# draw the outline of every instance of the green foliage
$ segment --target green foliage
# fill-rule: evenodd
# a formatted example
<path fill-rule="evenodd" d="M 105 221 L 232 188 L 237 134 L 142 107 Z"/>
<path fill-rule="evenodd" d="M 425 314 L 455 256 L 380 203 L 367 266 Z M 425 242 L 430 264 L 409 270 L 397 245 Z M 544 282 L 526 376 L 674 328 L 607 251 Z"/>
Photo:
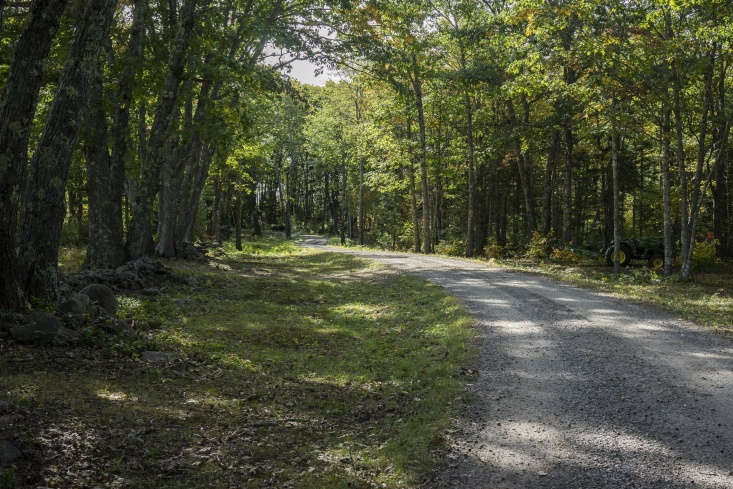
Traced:
<path fill-rule="evenodd" d="M 553 239 L 551 235 L 543 235 L 537 231 L 535 231 L 532 236 L 528 244 L 526 253 L 527 257 L 536 260 L 540 260 L 547 259 L 550 255 L 552 248 Z"/>
<path fill-rule="evenodd" d="M 484 247 L 484 254 L 487 259 L 492 259 L 494 260 L 506 257 L 507 256 L 507 252 L 506 248 L 493 242 L 491 242 Z"/>
<path fill-rule="evenodd" d="M 435 252 L 441 254 L 452 256 L 465 256 L 466 248 L 465 241 L 461 240 L 445 240 L 447 241 L 442 241 L 435 246 Z"/>
<path fill-rule="evenodd" d="M 566 264 L 576 264 L 581 262 L 585 260 L 584 257 L 575 253 L 571 250 L 567 248 L 554 248 L 550 256 L 550 259 L 555 262 Z"/>
<path fill-rule="evenodd" d="M 718 262 L 717 254 L 717 250 L 720 245 L 719 240 L 715 239 L 708 241 L 696 242 L 693 250 L 692 261 L 695 270 L 708 269 L 713 266 Z"/>

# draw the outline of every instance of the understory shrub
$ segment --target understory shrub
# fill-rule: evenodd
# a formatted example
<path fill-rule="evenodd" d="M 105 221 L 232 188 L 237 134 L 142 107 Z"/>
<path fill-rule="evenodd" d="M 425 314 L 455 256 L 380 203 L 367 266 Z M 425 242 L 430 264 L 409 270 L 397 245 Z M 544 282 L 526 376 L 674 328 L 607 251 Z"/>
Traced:
<path fill-rule="evenodd" d="M 465 247 L 465 241 L 461 240 L 446 240 L 442 241 L 435 246 L 436 253 L 451 256 L 464 256 L 466 248 Z"/>
<path fill-rule="evenodd" d="M 547 259 L 550 255 L 552 247 L 552 234 L 544 235 L 537 231 L 535 231 L 528 245 L 526 253 L 527 257 L 537 260 Z"/>
<path fill-rule="evenodd" d="M 717 263 L 717 249 L 720 243 L 718 239 L 712 239 L 712 240 L 695 243 L 695 246 L 693 250 L 692 261 L 693 264 L 696 269 L 702 269 L 711 267 Z"/>
<path fill-rule="evenodd" d="M 582 261 L 583 257 L 580 255 L 567 248 L 555 248 L 552 252 L 550 257 L 553 261 L 565 264 L 576 264 Z"/>
<path fill-rule="evenodd" d="M 484 250 L 484 254 L 487 259 L 499 259 L 505 257 L 507 252 L 506 248 L 502 246 L 495 243 L 490 243 L 485 246 Z"/>

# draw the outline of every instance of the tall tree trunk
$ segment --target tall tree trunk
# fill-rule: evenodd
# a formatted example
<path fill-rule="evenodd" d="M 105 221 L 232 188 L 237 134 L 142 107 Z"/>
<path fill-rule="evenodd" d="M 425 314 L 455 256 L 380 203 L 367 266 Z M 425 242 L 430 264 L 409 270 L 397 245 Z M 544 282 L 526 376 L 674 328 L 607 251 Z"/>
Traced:
<path fill-rule="evenodd" d="M 544 175 L 543 194 L 543 233 L 546 237 L 550 233 L 552 224 L 552 175 L 559 151 L 560 141 L 560 131 L 557 129 L 553 129 L 551 146 L 549 151 Z"/>
<path fill-rule="evenodd" d="M 681 228 L 680 237 L 681 259 L 683 263 L 687 260 L 687 254 L 689 250 L 688 219 L 688 188 L 684 149 L 683 138 L 683 125 L 681 109 L 681 96 L 682 84 L 681 75 L 679 67 L 675 67 L 673 79 L 673 109 L 675 121 L 676 156 L 680 182 L 680 214 Z"/>
<path fill-rule="evenodd" d="M 621 245 L 621 227 L 619 207 L 619 191 L 620 193 L 619 182 L 618 155 L 618 137 L 616 125 L 614 120 L 611 135 L 611 151 L 613 202 L 613 236 L 614 242 L 613 265 L 614 272 L 617 276 L 620 272 L 620 261 L 619 257 Z M 617 102 L 614 99 L 614 108 Z"/>
<path fill-rule="evenodd" d="M 285 235 L 286 239 L 292 239 L 292 225 L 293 203 L 294 197 L 293 193 L 295 168 L 297 163 L 295 158 L 291 155 L 291 162 L 286 174 L 286 191 L 285 196 L 286 200 L 285 205 Z"/>
<path fill-rule="evenodd" d="M 125 258 L 122 240 L 122 211 L 121 207 L 122 189 L 112 169 L 112 162 L 108 149 L 107 123 L 103 100 L 103 83 L 101 65 L 96 69 L 89 88 L 89 105 L 87 109 L 83 148 L 87 166 L 89 242 L 87 248 L 86 265 L 93 268 L 113 268 L 123 263 Z"/>
<path fill-rule="evenodd" d="M 568 125 L 565 129 L 565 163 L 564 174 L 565 178 L 564 187 L 562 215 L 562 240 L 564 244 L 569 244 L 572 238 L 571 233 L 572 195 L 572 168 L 573 158 L 574 136 L 571 128 Z"/>
<path fill-rule="evenodd" d="M 411 209 L 411 213 L 413 225 L 414 249 L 415 253 L 419 253 L 421 248 L 420 234 L 416 192 L 415 175 L 413 163 L 412 140 L 411 122 L 408 117 L 407 124 L 408 154 L 408 163 L 407 168 L 409 180 L 409 186 Z"/>
<path fill-rule="evenodd" d="M 348 203 L 347 184 L 346 152 L 342 153 L 341 176 L 342 195 L 340 221 L 340 241 L 341 245 L 346 245 L 346 230 L 347 208 Z"/>
<path fill-rule="evenodd" d="M 364 236 L 365 225 L 364 221 L 365 217 L 364 200 L 364 159 L 362 156 L 359 160 L 359 222 L 358 226 L 359 230 L 359 245 L 365 245 Z"/>
<path fill-rule="evenodd" d="M 415 65 L 412 81 L 418 117 L 420 149 L 420 162 L 421 182 L 423 203 L 422 207 L 423 235 L 423 249 L 424 253 L 429 254 L 433 252 L 430 231 L 430 201 L 427 164 L 426 134 L 422 88 L 422 83 L 418 76 L 415 57 L 413 54 L 413 65 Z"/>
<path fill-rule="evenodd" d="M 176 225 L 179 212 L 179 195 L 181 183 L 181 176 L 186 160 L 183 154 L 186 149 L 180 144 L 178 130 L 178 123 L 177 121 L 169 131 L 169 137 L 167 143 L 167 149 L 161 170 L 158 203 L 158 242 L 155 248 L 155 252 L 158 256 L 172 258 L 176 253 Z M 174 119 L 180 119 L 180 110 L 176 110 Z M 190 114 L 190 98 L 185 111 Z"/>
<path fill-rule="evenodd" d="M 510 117 L 515 133 L 513 138 L 520 184 L 524 200 L 526 217 L 526 225 L 530 235 L 536 228 L 536 221 L 532 188 L 532 164 L 528 152 L 522 151 L 519 125 L 512 101 L 508 99 L 507 104 Z M 523 96 L 522 102 L 523 106 L 523 121 L 525 125 L 529 123 L 529 108 L 526 100 Z"/>
<path fill-rule="evenodd" d="M 474 221 L 475 201 L 475 164 L 474 151 L 473 128 L 473 111 L 470 97 L 467 91 L 464 90 L 464 102 L 466 121 L 466 133 L 468 144 L 468 195 L 465 252 L 466 257 L 473 257 L 475 253 L 475 240 L 474 231 L 475 225 Z M 461 55 L 463 64 L 465 65 L 464 55 L 462 50 Z"/>
<path fill-rule="evenodd" d="M 713 47 L 709 56 L 708 65 L 704 77 L 703 105 L 698 138 L 698 145 L 697 164 L 693 182 L 693 190 L 688 221 L 683 221 L 683 228 L 687 228 L 686 235 L 688 239 L 687 248 L 683 254 L 683 259 L 681 269 L 681 277 L 684 281 L 691 277 L 692 269 L 692 258 L 695 242 L 694 237 L 700 208 L 702 203 L 703 193 L 703 185 L 705 178 L 703 173 L 707 150 L 706 142 L 708 127 L 708 117 L 712 102 L 712 82 L 714 65 L 715 47 Z"/>
<path fill-rule="evenodd" d="M 129 257 L 133 258 L 148 254 L 152 240 L 152 226 L 151 221 L 153 204 L 159 187 L 160 172 L 164 157 L 163 150 L 172 121 L 172 116 L 178 97 L 180 87 L 183 77 L 186 59 L 195 24 L 195 8 L 198 0 L 185 0 L 181 14 L 181 21 L 171 54 L 168 70 L 160 91 L 159 100 L 142 164 L 140 183 L 136 191 L 131 221 L 126 246 Z M 210 0 L 200 0 L 202 4 L 208 4 Z"/>
<path fill-rule="evenodd" d="M 662 165 L 663 191 L 663 212 L 664 242 L 664 275 L 667 276 L 671 275 L 672 264 L 674 252 L 672 237 L 671 206 L 671 178 L 670 173 L 671 151 L 671 130 L 670 111 L 669 107 L 665 105 L 664 109 L 662 125 L 663 152 Z"/>
<path fill-rule="evenodd" d="M 131 30 L 128 48 L 124 56 L 125 63 L 117 89 L 116 98 L 116 107 L 113 113 L 113 122 L 111 130 L 111 153 L 109 167 L 109 191 L 103 195 L 99 195 L 99 205 L 109 209 L 109 227 L 114 236 L 114 248 L 107 256 L 113 259 L 106 263 L 102 260 L 96 259 L 96 266 L 111 267 L 117 266 L 120 259 L 124 259 L 125 253 L 123 239 L 122 199 L 124 192 L 126 159 L 130 153 L 130 111 L 133 98 L 133 91 L 144 60 L 144 48 L 146 35 L 145 24 L 147 13 L 148 0 L 135 0 Z M 145 120 L 143 111 L 141 121 L 144 136 Z M 145 138 L 139 143 L 144 146 Z M 92 204 L 90 200 L 90 214 Z"/>
<path fill-rule="evenodd" d="M 215 197 L 212 212 L 210 226 L 210 230 L 215 242 L 221 243 L 221 220 L 222 198 L 222 183 L 221 178 L 219 175 L 215 180 Z"/>
<path fill-rule="evenodd" d="M 31 161 L 29 184 L 24 195 L 24 204 L 22 222 L 22 240 L 24 247 L 22 262 L 25 269 L 25 289 L 30 296 L 53 300 L 57 299 L 58 269 L 58 250 L 65 211 L 65 188 L 73 151 L 77 142 L 84 109 L 86 105 L 90 85 L 97 67 L 100 48 L 104 43 L 109 31 L 117 0 L 90 0 L 64 68 L 57 93 L 51 107 L 43 134 Z"/>
<path fill-rule="evenodd" d="M 235 231 L 235 246 L 237 250 L 242 250 L 242 224 L 243 204 L 243 200 L 241 194 L 236 196 Z"/>
<path fill-rule="evenodd" d="M 7 79 L 0 96 L 0 270 L 0 308 L 17 309 L 23 307 L 25 302 L 22 281 L 22 271 L 19 266 L 16 245 L 18 225 L 18 213 L 23 182 L 25 178 L 29 136 L 36 109 L 38 94 L 42 84 L 43 68 L 48 57 L 51 45 L 59 26 L 67 0 L 37 0 L 32 3 L 26 24 L 17 43 Z"/>
<path fill-rule="evenodd" d="M 728 66 L 725 60 L 721 60 L 721 65 L 718 82 L 717 111 L 717 151 L 712 189 L 713 203 L 713 225 L 714 235 L 719 241 L 718 256 L 727 257 L 731 255 L 729 231 L 730 216 L 729 211 L 729 203 L 727 186 L 728 152 L 728 143 L 730 131 L 730 121 L 726 114 L 727 109 L 726 102 L 726 77 Z"/>

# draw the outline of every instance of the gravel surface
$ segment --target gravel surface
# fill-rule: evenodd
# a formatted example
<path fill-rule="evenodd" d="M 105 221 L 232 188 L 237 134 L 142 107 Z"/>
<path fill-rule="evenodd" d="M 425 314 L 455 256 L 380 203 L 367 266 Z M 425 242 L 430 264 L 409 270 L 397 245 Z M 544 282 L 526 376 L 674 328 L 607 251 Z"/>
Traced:
<path fill-rule="evenodd" d="M 733 488 L 733 342 L 662 312 L 538 276 L 460 260 L 410 254 L 327 248 L 322 237 L 302 237 L 305 246 L 350 253 L 414 273 L 436 283 L 464 301 L 480 327 L 478 377 L 469 386 L 473 401 L 464 409 L 451 438 L 447 464 L 426 487 L 475 489 L 576 488 Z"/>

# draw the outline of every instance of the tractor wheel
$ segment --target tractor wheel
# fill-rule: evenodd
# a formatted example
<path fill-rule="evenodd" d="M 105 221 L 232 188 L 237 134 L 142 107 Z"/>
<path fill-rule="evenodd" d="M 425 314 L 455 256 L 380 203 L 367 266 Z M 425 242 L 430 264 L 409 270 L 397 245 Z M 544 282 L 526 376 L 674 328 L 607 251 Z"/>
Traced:
<path fill-rule="evenodd" d="M 632 256 L 632 252 L 631 248 L 627 245 L 622 243 L 620 247 L 619 254 L 619 261 L 620 265 L 625 267 L 630 263 Z M 609 266 L 613 266 L 614 262 L 614 247 L 610 246 L 607 250 L 605 255 L 606 261 Z"/>
<path fill-rule="evenodd" d="M 648 263 L 649 267 L 653 269 L 662 269 L 664 265 L 664 257 L 660 255 L 653 255 L 649 258 Z"/>

